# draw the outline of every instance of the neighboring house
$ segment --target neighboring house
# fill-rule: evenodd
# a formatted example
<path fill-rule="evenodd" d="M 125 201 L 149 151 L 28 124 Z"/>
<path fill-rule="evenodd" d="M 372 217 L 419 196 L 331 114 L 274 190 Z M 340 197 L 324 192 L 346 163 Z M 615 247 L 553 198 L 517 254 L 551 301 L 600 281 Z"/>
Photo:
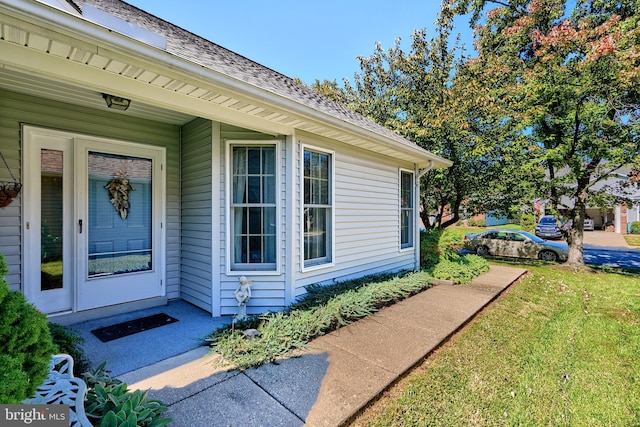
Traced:
<path fill-rule="evenodd" d="M 23 185 L 20 195 L 0 212 L 0 249 L 10 265 L 8 283 L 49 315 L 64 314 L 74 320 L 161 304 L 180 298 L 217 316 L 238 313 L 233 293 L 242 275 L 254 282 L 248 313 L 281 309 L 306 292 L 304 286 L 383 272 L 419 268 L 418 194 L 420 174 L 431 168 L 446 168 L 452 163 L 297 84 L 293 80 L 118 0 L 0 0 L 0 151 L 7 160 L 9 171 L 0 163 L 0 181 L 11 181 L 11 171 Z"/>
<path fill-rule="evenodd" d="M 603 208 L 588 205 L 586 209 L 586 215 L 593 219 L 595 229 L 604 229 L 618 233 L 625 234 L 628 232 L 631 222 L 640 221 L 640 189 L 638 185 L 638 181 L 635 177 L 635 171 L 629 167 L 624 167 L 615 171 L 606 179 L 594 183 L 590 189 L 591 193 L 601 192 L 613 196 L 619 200 Z M 574 201 L 567 197 L 562 197 L 562 204 L 567 208 L 572 208 Z M 623 199 L 627 200 L 631 203 L 619 202 Z M 564 209 L 560 209 L 562 214 L 566 211 Z"/>

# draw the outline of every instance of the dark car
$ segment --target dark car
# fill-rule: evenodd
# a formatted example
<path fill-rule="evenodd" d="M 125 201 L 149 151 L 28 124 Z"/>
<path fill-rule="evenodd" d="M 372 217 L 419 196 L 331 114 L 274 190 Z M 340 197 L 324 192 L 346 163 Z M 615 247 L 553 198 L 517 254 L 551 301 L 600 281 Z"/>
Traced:
<path fill-rule="evenodd" d="M 467 234 L 464 238 L 464 248 L 482 256 L 490 255 L 511 257 L 540 259 L 546 261 L 566 261 L 568 256 L 568 246 L 562 243 L 550 242 L 542 239 L 527 232 L 519 230 L 491 230 L 480 233 L 474 234 Z"/>
<path fill-rule="evenodd" d="M 535 227 L 535 235 L 544 239 L 561 239 L 563 236 L 560 227 L 561 226 L 558 220 L 554 216 L 546 215 L 541 217 L 538 223 Z"/>

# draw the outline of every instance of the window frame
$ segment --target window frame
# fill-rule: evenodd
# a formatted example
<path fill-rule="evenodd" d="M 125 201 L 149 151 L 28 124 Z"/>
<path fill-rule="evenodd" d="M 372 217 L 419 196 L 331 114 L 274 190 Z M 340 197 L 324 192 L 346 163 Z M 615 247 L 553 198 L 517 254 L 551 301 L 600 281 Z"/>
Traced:
<path fill-rule="evenodd" d="M 299 219 L 300 223 L 300 257 L 301 271 L 306 272 L 335 266 L 335 151 L 308 144 L 302 143 L 300 151 L 300 163 L 299 167 L 300 203 Z M 330 229 L 326 231 L 326 256 L 321 258 L 316 258 L 308 260 L 305 259 L 305 226 L 304 222 L 305 200 L 305 178 L 304 167 L 305 153 L 309 151 L 329 156 L 329 171 L 328 176 L 330 181 L 328 186 L 329 194 L 329 205 L 324 205 L 329 211 L 327 218 L 327 227 Z"/>
<path fill-rule="evenodd" d="M 226 140 L 225 167 L 225 217 L 226 237 L 225 241 L 226 249 L 226 275 L 231 276 L 238 276 L 250 274 L 271 275 L 281 275 L 281 214 L 281 169 L 280 140 L 270 140 Z M 237 205 L 260 207 L 271 205 L 275 208 L 275 263 L 235 263 L 234 257 L 235 247 L 235 241 L 233 211 Z M 274 170 L 275 180 L 274 187 L 275 203 L 243 203 L 237 204 L 233 202 L 233 150 L 237 147 L 253 148 L 258 147 L 274 147 Z"/>
<path fill-rule="evenodd" d="M 401 168 L 398 172 L 398 210 L 399 214 L 398 219 L 399 229 L 398 227 L 399 250 L 401 251 L 409 251 L 415 248 L 416 233 L 415 202 L 416 197 L 415 190 L 415 171 Z M 403 242 L 403 212 L 410 212 L 409 220 L 411 226 L 409 230 L 409 242 Z M 411 197 L 411 206 L 406 208 L 402 206 L 403 194 L 407 190 Z M 410 189 L 403 189 L 403 175 L 410 175 L 411 181 Z"/>

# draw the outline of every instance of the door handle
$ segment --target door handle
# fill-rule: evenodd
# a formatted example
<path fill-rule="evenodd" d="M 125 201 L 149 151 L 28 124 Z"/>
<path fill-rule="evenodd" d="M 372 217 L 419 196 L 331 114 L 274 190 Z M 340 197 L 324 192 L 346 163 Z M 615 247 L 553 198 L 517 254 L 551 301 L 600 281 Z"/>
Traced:
<path fill-rule="evenodd" d="M 79 227 L 79 231 L 80 235 L 82 233 L 83 221 L 81 218 L 78 222 Z"/>

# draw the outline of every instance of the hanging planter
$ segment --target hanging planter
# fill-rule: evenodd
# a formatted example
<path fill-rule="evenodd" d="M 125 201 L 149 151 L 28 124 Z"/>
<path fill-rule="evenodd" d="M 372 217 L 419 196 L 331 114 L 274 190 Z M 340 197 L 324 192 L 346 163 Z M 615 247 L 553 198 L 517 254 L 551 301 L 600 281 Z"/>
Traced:
<path fill-rule="evenodd" d="M 126 171 L 121 170 L 117 172 L 117 176 L 112 179 L 105 187 L 108 191 L 110 196 L 110 201 L 123 220 L 126 220 L 130 206 L 129 197 L 129 192 L 135 190 L 130 183 Z"/>
<path fill-rule="evenodd" d="M 0 156 L 3 160 L 4 164 L 14 182 L 6 182 L 0 181 L 0 208 L 4 208 L 10 204 L 19 193 L 23 185 L 17 181 L 14 176 L 9 167 L 4 155 L 0 151 Z"/>

